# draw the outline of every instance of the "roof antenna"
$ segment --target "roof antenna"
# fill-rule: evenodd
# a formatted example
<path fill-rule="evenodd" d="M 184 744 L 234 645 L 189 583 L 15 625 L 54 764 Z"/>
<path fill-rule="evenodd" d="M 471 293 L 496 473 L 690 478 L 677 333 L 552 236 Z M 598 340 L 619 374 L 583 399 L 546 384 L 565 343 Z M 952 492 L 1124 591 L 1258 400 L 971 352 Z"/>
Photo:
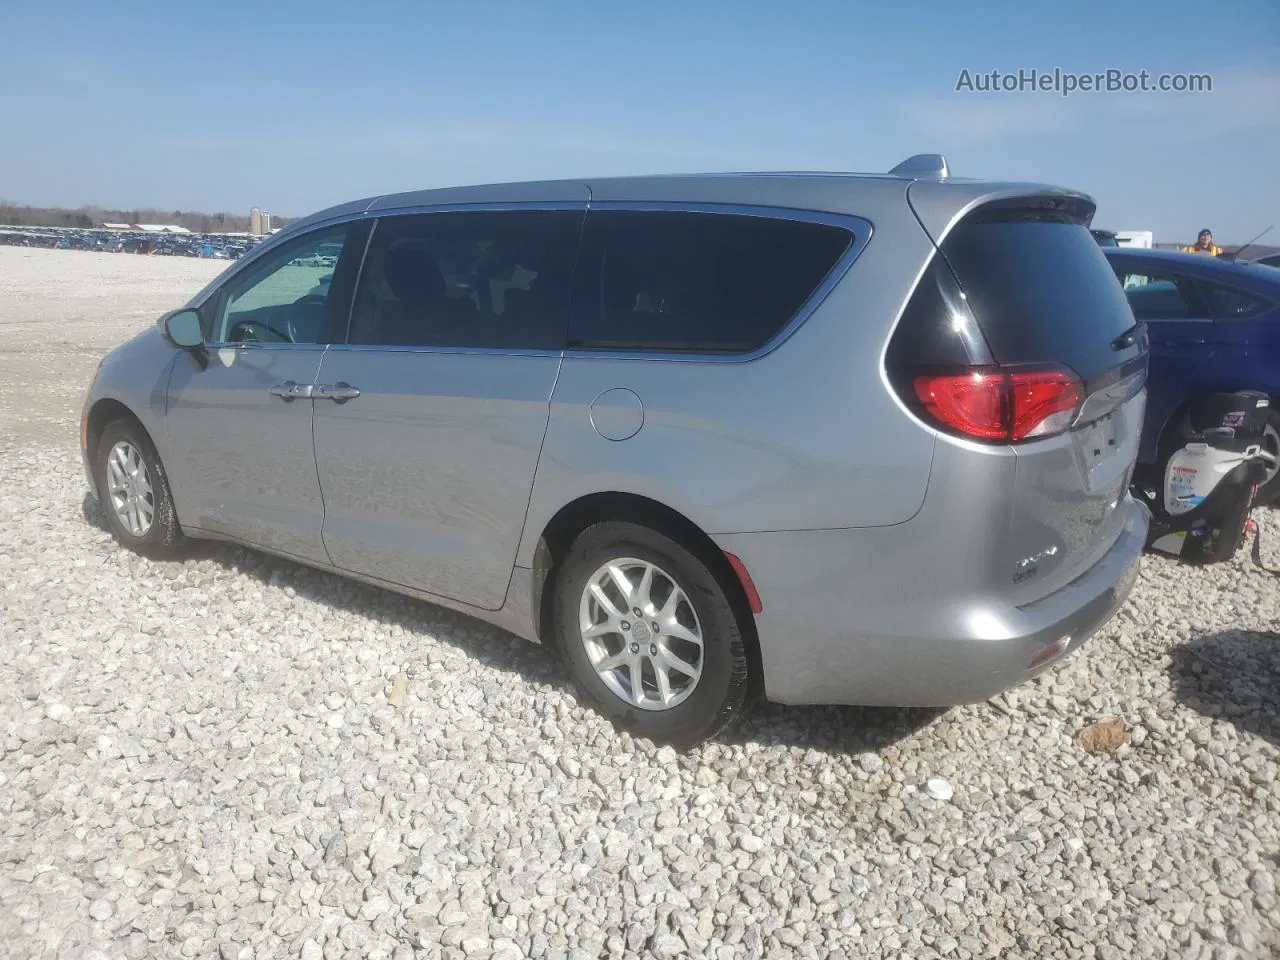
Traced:
<path fill-rule="evenodd" d="M 894 176 L 917 179 L 945 179 L 949 177 L 949 168 L 945 157 L 940 154 L 919 154 L 910 157 L 900 163 L 889 171 L 889 175 Z"/>
<path fill-rule="evenodd" d="M 1253 238 L 1247 243 L 1238 248 L 1227 256 L 1233 260 L 1238 259 L 1241 252 L 1251 246 L 1255 245 L 1259 239 L 1260 239 L 1272 230 L 1275 226 L 1269 226 L 1264 230 Z"/>

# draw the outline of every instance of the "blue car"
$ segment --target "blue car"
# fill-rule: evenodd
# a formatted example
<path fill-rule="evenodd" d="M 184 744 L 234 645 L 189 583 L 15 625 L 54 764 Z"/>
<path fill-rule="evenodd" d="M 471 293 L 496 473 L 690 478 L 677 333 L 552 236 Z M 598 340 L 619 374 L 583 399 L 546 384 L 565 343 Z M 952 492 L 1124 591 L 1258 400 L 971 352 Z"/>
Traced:
<path fill-rule="evenodd" d="M 1280 268 L 1219 257 L 1110 246 L 1103 251 L 1123 286 L 1136 320 L 1146 323 L 1150 339 L 1148 399 L 1138 460 L 1139 468 L 1156 465 L 1162 442 L 1189 402 L 1208 392 L 1255 389 L 1267 392 L 1273 401 L 1265 442 L 1271 453 L 1280 455 L 1280 324 Z M 1258 494 L 1258 503 L 1268 503 L 1280 497 L 1280 474 L 1272 469 Z"/>

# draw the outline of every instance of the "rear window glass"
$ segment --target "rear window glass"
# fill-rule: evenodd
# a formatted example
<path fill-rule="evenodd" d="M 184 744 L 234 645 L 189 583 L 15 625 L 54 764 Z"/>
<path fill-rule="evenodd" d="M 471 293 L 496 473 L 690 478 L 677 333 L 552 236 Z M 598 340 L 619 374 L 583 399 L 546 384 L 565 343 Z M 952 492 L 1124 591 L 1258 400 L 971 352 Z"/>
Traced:
<path fill-rule="evenodd" d="M 1211 312 L 1215 318 L 1227 320 L 1251 318 L 1263 312 L 1268 306 L 1265 301 L 1237 289 L 1211 282 L 1205 281 L 1202 285 L 1205 300 Z"/>
<path fill-rule="evenodd" d="M 1196 289 L 1196 284 L 1187 278 L 1145 272 L 1141 273 L 1127 272 L 1121 278 L 1122 286 L 1135 317 L 1143 321 L 1188 320 L 1209 319 Z"/>
<path fill-rule="evenodd" d="M 764 345 L 794 317 L 851 244 L 852 236 L 847 230 L 826 224 L 730 214 L 651 211 L 601 211 L 588 214 L 579 293 L 576 297 L 569 346 L 574 349 L 745 354 Z"/>
<path fill-rule="evenodd" d="M 1132 356 L 1112 349 L 1112 341 L 1132 327 L 1135 321 L 1122 287 L 1087 227 L 1068 223 L 1008 221 L 960 223 L 944 241 L 943 251 L 952 267 L 995 360 L 1001 364 L 1058 363 L 1067 365 L 1086 381 L 1107 372 Z"/>

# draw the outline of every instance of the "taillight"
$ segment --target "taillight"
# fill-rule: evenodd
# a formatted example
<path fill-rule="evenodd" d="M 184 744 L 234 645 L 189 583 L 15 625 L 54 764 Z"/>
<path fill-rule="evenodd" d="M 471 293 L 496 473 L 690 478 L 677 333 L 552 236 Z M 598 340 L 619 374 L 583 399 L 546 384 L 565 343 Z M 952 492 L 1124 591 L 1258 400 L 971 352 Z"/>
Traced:
<path fill-rule="evenodd" d="M 1083 400 L 1083 388 L 1078 378 L 1064 370 L 1011 370 L 980 368 L 957 373 L 917 376 L 913 382 L 916 395 L 926 412 L 941 425 L 967 437 L 992 441 L 1011 442 L 1052 436 L 1069 428 L 1074 421 Z"/>

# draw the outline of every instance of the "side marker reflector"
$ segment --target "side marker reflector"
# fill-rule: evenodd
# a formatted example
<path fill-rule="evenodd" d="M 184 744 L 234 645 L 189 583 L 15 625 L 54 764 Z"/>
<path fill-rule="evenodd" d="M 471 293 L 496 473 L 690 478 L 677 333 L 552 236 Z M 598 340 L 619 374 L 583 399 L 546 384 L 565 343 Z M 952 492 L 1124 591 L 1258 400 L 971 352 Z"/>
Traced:
<path fill-rule="evenodd" d="M 762 612 L 762 603 L 757 589 L 749 573 L 740 558 L 727 551 L 723 552 L 743 588 L 752 614 L 757 615 Z"/>

